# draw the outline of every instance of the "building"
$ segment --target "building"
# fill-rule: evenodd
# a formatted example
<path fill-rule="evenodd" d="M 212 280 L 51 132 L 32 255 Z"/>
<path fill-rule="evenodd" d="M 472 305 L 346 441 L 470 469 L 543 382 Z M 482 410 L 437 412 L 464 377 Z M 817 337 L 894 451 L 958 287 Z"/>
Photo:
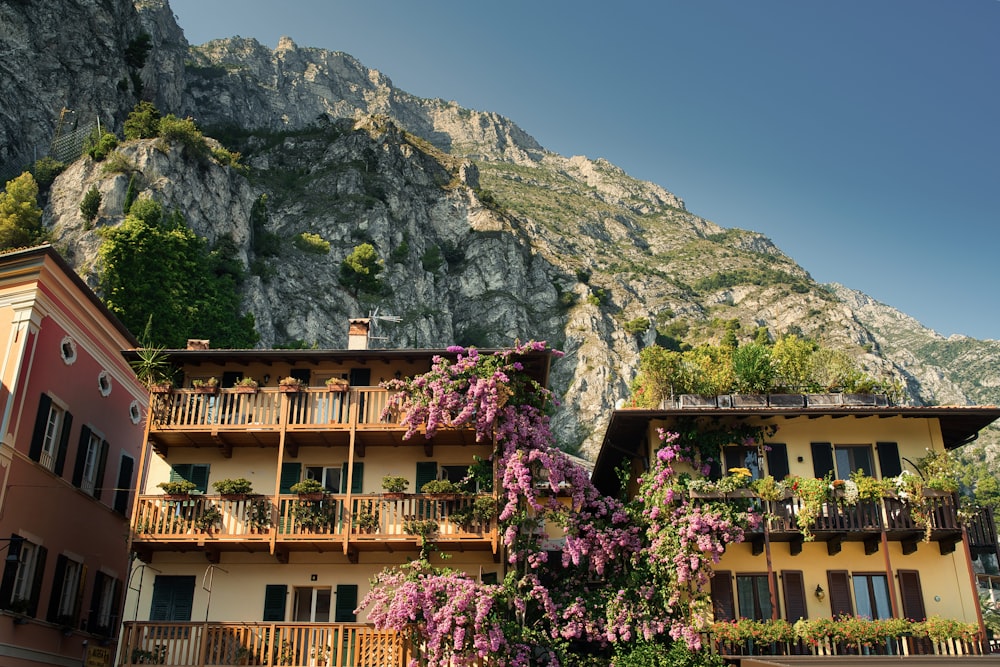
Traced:
<path fill-rule="evenodd" d="M 476 442 L 473 430 L 443 429 L 430 441 L 419 434 L 407 441 L 398 415 L 385 410 L 389 393 L 380 382 L 429 371 L 434 355 L 453 356 L 446 350 L 369 350 L 367 320 L 352 320 L 348 350 L 214 350 L 209 348 L 165 351 L 177 371 L 175 388 L 151 395 L 150 419 L 139 466 L 141 491 L 134 501 L 131 548 L 138 557 L 126 606 L 126 619 L 118 664 L 214 665 L 219 664 L 331 665 L 406 665 L 406 638 L 374 630 L 356 610 L 373 576 L 386 567 L 411 561 L 432 544 L 431 560 L 461 569 L 490 581 L 503 577 L 503 560 L 494 518 L 476 512 L 477 497 L 496 507 L 491 489 L 466 486 L 461 493 L 444 496 L 420 493 L 426 481 L 465 479 L 477 456 L 486 459 L 492 454 L 492 442 Z M 547 382 L 549 354 L 532 352 L 521 359 L 530 375 L 543 384 Z M 405 478 L 406 492 L 382 488 L 386 475 Z M 312 480 L 316 491 L 299 494 L 306 480 Z M 171 488 L 169 481 L 191 483 Z"/>
<path fill-rule="evenodd" d="M 148 396 L 119 352 L 137 345 L 134 338 L 52 248 L 43 246 L 0 255 L 0 337 L 5 342 L 0 363 L 0 421 L 0 547 L 5 561 L 0 590 L 0 664 L 10 667 L 33 665 L 79 666 L 86 657 L 88 665 L 110 664 L 121 618 L 121 603 L 129 571 L 127 518 Z"/>
<path fill-rule="evenodd" d="M 959 520 L 955 493 L 939 493 L 921 500 L 929 521 L 921 522 L 915 504 L 893 496 L 852 504 L 841 501 L 836 480 L 848 480 L 858 469 L 871 479 L 893 479 L 907 471 L 918 474 L 914 463 L 931 452 L 943 452 L 967 443 L 1000 416 L 998 407 L 927 407 L 891 406 L 879 397 L 834 395 L 686 397 L 655 410 L 621 409 L 614 411 L 594 471 L 594 482 L 606 495 L 619 491 L 615 468 L 627 464 L 634 480 L 648 470 L 661 444 L 658 431 L 695 433 L 725 443 L 708 476 L 717 480 L 733 469 L 754 479 L 825 478 L 830 489 L 815 511 L 815 522 L 804 531 L 800 519 L 807 510 L 799 491 L 765 499 L 744 488 L 727 493 L 690 491 L 684 501 L 696 505 L 710 496 L 751 508 L 764 520 L 747 532 L 743 543 L 727 545 L 710 579 L 712 609 L 716 620 L 816 619 L 849 616 L 922 620 L 934 616 L 982 626 L 972 559 L 996 552 L 996 535 L 990 514 L 979 513 L 967 525 Z M 845 648 L 751 643 L 714 647 L 722 653 L 838 652 Z M 929 653 L 945 649 L 905 640 L 870 652 Z M 717 435 L 745 431 L 748 427 L 766 435 L 760 443 Z M 947 650 L 976 651 L 979 647 L 953 647 Z"/>

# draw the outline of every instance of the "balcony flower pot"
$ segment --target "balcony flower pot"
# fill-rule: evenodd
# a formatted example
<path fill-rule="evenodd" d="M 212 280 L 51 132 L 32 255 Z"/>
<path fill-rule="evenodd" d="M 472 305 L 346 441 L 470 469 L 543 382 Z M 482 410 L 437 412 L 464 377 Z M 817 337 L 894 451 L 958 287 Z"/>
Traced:
<path fill-rule="evenodd" d="M 168 382 L 164 382 L 150 385 L 150 392 L 154 394 L 167 394 L 171 393 L 172 389 L 172 384 Z"/>
<path fill-rule="evenodd" d="M 195 484 L 186 480 L 162 482 L 156 485 L 163 490 L 166 497 L 171 500 L 185 500 L 189 498 L 191 493 L 198 488 Z"/>
<path fill-rule="evenodd" d="M 192 381 L 192 387 L 193 393 L 202 394 L 217 394 L 219 387 L 217 378 L 212 377 L 205 380 L 197 379 Z"/>
<path fill-rule="evenodd" d="M 753 490 L 748 488 L 742 488 L 726 492 L 724 497 L 731 498 L 751 498 L 755 496 Z"/>
<path fill-rule="evenodd" d="M 387 499 L 401 499 L 405 497 L 405 492 L 409 484 L 409 480 L 404 477 L 396 475 L 385 475 L 382 479 L 382 487 L 385 491 L 383 497 Z"/>
<path fill-rule="evenodd" d="M 326 489 L 318 480 L 312 479 L 306 479 L 295 484 L 290 487 L 290 492 L 298 494 L 300 500 L 315 501 L 323 500 L 326 495 Z"/>
<path fill-rule="evenodd" d="M 732 403 L 733 407 L 767 407 L 767 396 L 764 394 L 734 394 L 732 397 Z"/>
<path fill-rule="evenodd" d="M 244 478 L 228 478 L 214 482 L 213 486 L 218 494 L 224 498 L 231 499 L 244 499 L 253 493 L 251 482 Z"/>
<path fill-rule="evenodd" d="M 701 395 L 695 394 L 681 394 L 679 398 L 681 407 L 717 407 L 718 403 L 716 396 Z"/>
<path fill-rule="evenodd" d="M 233 389 L 236 393 L 257 393 L 259 386 L 258 382 L 253 378 L 249 377 L 245 377 L 234 384 Z"/>
<path fill-rule="evenodd" d="M 805 403 L 804 395 L 800 394 L 768 394 L 768 404 L 772 407 L 804 407 Z"/>
<path fill-rule="evenodd" d="M 328 390 L 332 392 L 345 392 L 349 390 L 349 384 L 348 380 L 341 378 L 330 378 L 325 383 Z"/>
<path fill-rule="evenodd" d="M 279 392 L 286 393 L 296 393 L 302 390 L 304 386 L 304 382 L 297 378 L 289 377 L 280 379 L 278 384 Z"/>

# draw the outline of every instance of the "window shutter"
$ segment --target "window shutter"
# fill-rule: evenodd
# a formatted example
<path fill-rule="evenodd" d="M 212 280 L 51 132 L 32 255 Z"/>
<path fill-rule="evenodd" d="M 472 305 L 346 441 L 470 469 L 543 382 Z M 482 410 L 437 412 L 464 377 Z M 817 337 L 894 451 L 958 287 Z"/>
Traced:
<path fill-rule="evenodd" d="M 100 571 L 95 572 L 94 586 L 88 616 L 88 631 L 96 634 L 105 629 L 100 626 L 98 617 L 101 604 L 102 593 L 104 589 L 103 582 L 107 575 Z"/>
<path fill-rule="evenodd" d="M 63 471 L 67 454 L 69 437 L 73 419 L 72 414 L 67 411 L 64 413 L 64 417 L 58 450 L 53 471 L 56 475 L 61 476 Z"/>
<path fill-rule="evenodd" d="M 51 398 L 43 392 L 40 397 L 36 419 L 29 451 L 29 457 L 36 462 L 40 460 L 41 453 L 47 424 L 49 411 L 51 406 Z"/>
<path fill-rule="evenodd" d="M 877 442 L 876 446 L 881 474 L 881 479 L 898 476 L 902 472 L 900 456 L 899 457 L 898 446 L 896 442 Z"/>
<path fill-rule="evenodd" d="M 0 608 L 5 609 L 9 609 L 11 600 L 13 593 L 13 589 L 19 564 L 17 561 L 6 561 L 3 574 L 2 580 L 0 580 Z M 10 535 L 12 539 L 19 537 L 15 532 Z"/>
<path fill-rule="evenodd" d="M 169 479 L 170 482 L 190 481 L 191 475 L 191 464 L 174 464 L 171 468 Z"/>
<path fill-rule="evenodd" d="M 266 585 L 264 599 L 264 607 L 262 620 L 266 622 L 285 622 L 287 591 L 287 585 Z"/>
<path fill-rule="evenodd" d="M 766 453 L 767 472 L 778 481 L 782 480 L 790 473 L 786 444 L 782 443 L 765 443 L 769 449 Z"/>
<path fill-rule="evenodd" d="M 926 620 L 926 615 L 920 581 L 919 572 L 914 570 L 901 570 L 897 571 L 901 593 L 902 611 L 905 618 L 916 621 Z"/>
<path fill-rule="evenodd" d="M 356 622 L 356 618 L 355 609 L 357 608 L 358 594 L 358 585 L 338 585 L 336 589 L 335 616 L 334 622 L 341 623 L 352 623 Z"/>
<path fill-rule="evenodd" d="M 363 462 L 354 462 L 351 486 L 351 494 L 358 494 L 362 493 L 363 487 L 363 472 L 364 466 Z M 347 476 L 347 465 L 345 461 L 343 467 L 341 479 L 342 492 L 346 492 Z"/>
<path fill-rule="evenodd" d="M 735 620 L 735 607 L 733 595 L 733 585 L 730 571 L 715 571 L 711 578 L 711 596 L 714 615 L 716 621 L 722 621 Z"/>
<path fill-rule="evenodd" d="M 33 617 L 37 615 L 41 589 L 47 556 L 47 548 L 40 546 L 36 546 L 36 555 L 34 577 L 32 585 L 28 614 Z"/>
<path fill-rule="evenodd" d="M 75 463 L 71 481 L 73 485 L 79 488 L 81 486 L 89 445 L 91 430 L 87 425 L 82 425 L 81 431 Z"/>
<path fill-rule="evenodd" d="M 46 619 L 50 622 L 57 622 L 57 618 L 59 614 L 59 604 L 63 589 L 67 559 L 64 555 L 59 554 L 56 561 L 55 570 L 52 581 L 52 586 L 47 614 Z"/>
<path fill-rule="evenodd" d="M 822 478 L 834 471 L 834 466 L 833 453 L 831 443 L 825 442 L 813 442 L 811 446 L 815 478 Z"/>
<path fill-rule="evenodd" d="M 301 480 L 301 463 L 295 462 L 284 462 L 282 464 L 279 482 L 279 490 L 281 494 L 287 494 L 291 493 L 291 486 L 297 483 Z"/>
<path fill-rule="evenodd" d="M 150 620 L 163 621 L 190 621 L 192 612 L 195 581 L 195 576 L 156 575 L 154 582 L 150 613 Z"/>
<path fill-rule="evenodd" d="M 134 460 L 128 456 L 122 456 L 120 462 L 118 478 L 117 478 L 113 509 L 117 512 L 124 515 L 128 513 L 128 504 L 132 482 L 132 473 L 134 465 Z"/>
<path fill-rule="evenodd" d="M 422 486 L 428 482 L 436 480 L 438 468 L 435 461 L 428 462 L 416 462 L 416 492 L 421 493 Z"/>
<path fill-rule="evenodd" d="M 785 619 L 792 624 L 800 619 L 808 618 L 807 603 L 805 594 L 804 579 L 802 571 L 795 571 L 783 570 L 780 575 L 783 586 L 783 594 L 786 613 Z"/>
<path fill-rule="evenodd" d="M 191 469 L 191 476 L 189 480 L 196 485 L 196 491 L 203 494 L 207 493 L 208 489 L 208 483 L 210 471 L 210 464 L 192 464 Z"/>
<path fill-rule="evenodd" d="M 109 445 L 107 441 L 100 442 L 100 450 L 98 455 L 97 468 L 95 474 L 95 483 L 94 498 L 100 500 L 103 491 L 105 471 L 106 467 Z"/>
<path fill-rule="evenodd" d="M 828 571 L 828 584 L 832 618 L 836 618 L 840 616 L 853 616 L 853 606 L 851 596 L 851 591 L 850 578 L 846 570 L 840 571 Z"/>

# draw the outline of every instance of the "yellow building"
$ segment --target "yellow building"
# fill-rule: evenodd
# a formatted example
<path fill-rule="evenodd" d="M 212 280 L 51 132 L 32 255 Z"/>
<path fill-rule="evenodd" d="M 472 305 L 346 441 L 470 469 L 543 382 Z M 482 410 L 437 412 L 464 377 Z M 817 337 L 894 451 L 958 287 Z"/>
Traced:
<path fill-rule="evenodd" d="M 425 482 L 445 479 L 461 483 L 476 458 L 490 458 L 493 442 L 476 442 L 473 430 L 442 429 L 429 441 L 420 433 L 406 441 L 399 415 L 385 410 L 389 394 L 379 383 L 429 371 L 434 355 L 454 356 L 445 350 L 368 350 L 366 320 L 353 320 L 348 350 L 235 350 L 189 349 L 164 352 L 177 369 L 176 386 L 162 393 L 153 388 L 145 445 L 140 460 L 140 489 L 133 511 L 131 546 L 137 557 L 130 579 L 119 665 L 154 663 L 172 665 L 404 665 L 408 654 L 404 637 L 374 630 L 355 610 L 369 588 L 369 580 L 385 567 L 413 561 L 424 546 L 431 543 L 430 560 L 492 580 L 503 579 L 503 560 L 495 521 L 472 512 L 476 498 L 494 499 L 492 489 L 465 487 L 462 493 L 445 496 L 420 493 Z M 529 353 L 520 360 L 533 378 L 545 385 L 549 368 L 548 353 Z M 252 492 L 223 496 L 216 482 L 249 480 Z M 390 493 L 381 487 L 385 476 L 402 476 L 408 483 L 406 493 Z M 187 480 L 195 490 L 184 496 L 159 484 Z M 315 480 L 319 494 L 298 494 L 302 480 Z"/>
<path fill-rule="evenodd" d="M 981 625 L 972 560 L 983 552 L 997 553 L 991 516 L 980 513 L 964 526 L 958 519 L 956 494 L 925 491 L 929 523 L 922 525 L 911 504 L 897 498 L 851 504 L 837 501 L 837 489 L 819 506 L 814 526 L 803 532 L 797 520 L 805 505 L 794 492 L 772 501 L 748 497 L 748 489 L 729 493 L 734 502 L 753 503 L 765 520 L 746 534 L 743 544 L 728 545 L 711 578 L 712 605 L 716 620 L 828 618 L 843 616 L 922 619 L 936 616 Z M 632 481 L 648 470 L 661 444 L 657 429 L 703 433 L 758 426 L 768 435 L 761 444 L 733 442 L 724 447 L 709 477 L 719 478 L 729 469 L 746 468 L 751 477 L 848 480 L 857 469 L 874 479 L 891 479 L 907 471 L 918 474 L 915 462 L 933 452 L 942 452 L 965 444 L 1000 416 L 997 407 L 890 407 L 881 397 L 807 396 L 776 397 L 718 397 L 700 403 L 689 398 L 658 410 L 617 409 L 613 414 L 595 468 L 594 481 L 606 495 L 618 492 L 617 466 L 630 465 Z"/>

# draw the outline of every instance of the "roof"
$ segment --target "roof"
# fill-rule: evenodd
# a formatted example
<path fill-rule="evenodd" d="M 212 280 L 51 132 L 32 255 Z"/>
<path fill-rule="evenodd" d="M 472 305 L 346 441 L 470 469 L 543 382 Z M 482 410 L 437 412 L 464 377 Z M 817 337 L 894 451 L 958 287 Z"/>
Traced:
<path fill-rule="evenodd" d="M 600 489 L 613 480 L 615 468 L 626 458 L 631 458 L 638 453 L 651 420 L 668 420 L 681 417 L 728 417 L 743 419 L 751 417 L 766 418 L 791 418 L 800 417 L 815 418 L 827 416 L 836 418 L 849 416 L 860 417 L 938 419 L 945 447 L 951 449 L 965 444 L 975 439 L 979 431 L 1000 418 L 1000 406 L 888 406 L 866 405 L 833 405 L 828 406 L 780 407 L 683 407 L 663 409 L 620 409 L 613 412 L 596 461 L 593 479 Z"/>

